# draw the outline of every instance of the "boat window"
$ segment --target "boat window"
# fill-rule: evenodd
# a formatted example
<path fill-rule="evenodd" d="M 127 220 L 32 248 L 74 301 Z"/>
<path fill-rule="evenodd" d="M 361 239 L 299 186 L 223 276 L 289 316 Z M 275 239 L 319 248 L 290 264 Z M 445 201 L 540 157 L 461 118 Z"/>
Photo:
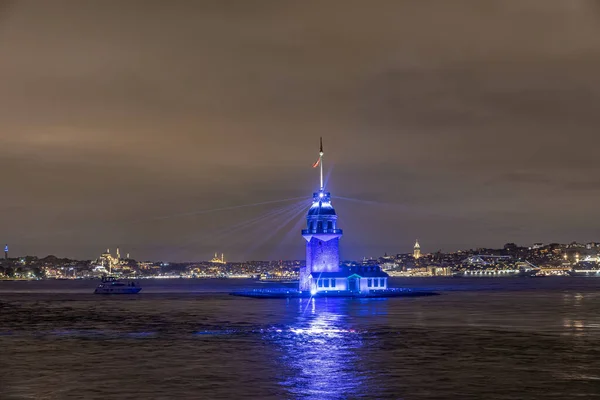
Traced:
<path fill-rule="evenodd" d="M 374 287 L 378 287 L 379 285 L 379 281 L 378 279 L 374 279 Z"/>
<path fill-rule="evenodd" d="M 380 285 L 381 287 L 385 287 L 385 280 L 384 278 L 380 278 Z"/>
<path fill-rule="evenodd" d="M 318 280 L 318 287 L 323 287 L 323 281 L 322 280 Z"/>
<path fill-rule="evenodd" d="M 367 285 L 368 287 L 372 287 L 372 279 L 367 279 Z"/>
<path fill-rule="evenodd" d="M 324 282 L 324 287 L 328 288 L 330 283 L 329 279 L 325 279 Z"/>
<path fill-rule="evenodd" d="M 336 287 L 336 279 L 334 278 L 332 279 L 331 280 L 331 287 Z"/>

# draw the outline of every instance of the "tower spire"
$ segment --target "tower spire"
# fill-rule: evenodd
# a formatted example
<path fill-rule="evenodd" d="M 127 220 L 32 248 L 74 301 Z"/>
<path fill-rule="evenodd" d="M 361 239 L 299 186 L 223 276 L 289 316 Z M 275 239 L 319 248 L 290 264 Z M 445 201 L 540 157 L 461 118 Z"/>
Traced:
<path fill-rule="evenodd" d="M 320 168 L 320 189 L 321 191 L 324 189 L 323 174 L 323 154 L 324 154 L 323 150 L 323 146 L 322 137 L 320 137 L 320 150 L 319 154 Z"/>

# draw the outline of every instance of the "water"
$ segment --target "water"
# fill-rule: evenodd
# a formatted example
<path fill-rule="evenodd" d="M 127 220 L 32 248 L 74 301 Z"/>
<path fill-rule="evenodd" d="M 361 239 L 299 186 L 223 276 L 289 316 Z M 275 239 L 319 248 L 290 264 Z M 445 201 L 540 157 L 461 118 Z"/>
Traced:
<path fill-rule="evenodd" d="M 231 398 L 306 399 L 515 399 L 600 397 L 600 278 L 511 278 L 433 279 L 392 280 L 395 286 L 423 287 L 440 291 L 442 296 L 380 300 L 341 299 L 251 299 L 229 296 L 225 292 L 244 288 L 276 286 L 240 280 L 181 280 L 141 281 L 145 289 L 137 296 L 99 296 L 90 294 L 96 283 L 89 281 L 0 282 L 0 399 L 227 399 Z"/>

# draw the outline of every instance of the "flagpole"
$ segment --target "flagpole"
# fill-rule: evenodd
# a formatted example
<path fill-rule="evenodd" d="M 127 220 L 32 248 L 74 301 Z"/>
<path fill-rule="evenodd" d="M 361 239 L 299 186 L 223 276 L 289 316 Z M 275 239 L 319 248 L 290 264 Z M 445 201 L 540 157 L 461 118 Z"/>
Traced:
<path fill-rule="evenodd" d="M 322 136 L 320 139 L 320 151 L 319 155 L 320 173 L 320 188 L 321 192 L 324 188 L 323 179 L 323 154 Z"/>

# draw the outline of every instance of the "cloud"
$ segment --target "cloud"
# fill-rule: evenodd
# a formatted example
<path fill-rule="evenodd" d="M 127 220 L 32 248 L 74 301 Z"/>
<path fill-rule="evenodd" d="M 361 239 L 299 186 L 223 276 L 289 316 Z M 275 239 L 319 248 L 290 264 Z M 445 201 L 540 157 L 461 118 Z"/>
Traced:
<path fill-rule="evenodd" d="M 13 210 L 0 221 L 8 241 L 36 234 L 38 238 L 20 242 L 15 251 L 92 257 L 95 249 L 128 241 L 143 258 L 164 258 L 175 245 L 216 226 L 230 226 L 256 217 L 256 210 L 137 227 L 116 223 L 196 210 L 307 195 L 314 189 L 316 177 L 311 169 L 318 136 L 325 136 L 327 170 L 334 165 L 329 185 L 334 194 L 367 202 L 339 201 L 340 215 L 347 227 L 347 258 L 408 250 L 417 236 L 433 248 L 492 246 L 508 241 L 595 240 L 591 221 L 598 218 L 596 149 L 600 120 L 595 106 L 599 101 L 600 33 L 598 2 L 584 0 L 460 1 L 378 1 L 368 5 L 358 0 L 319 2 L 232 1 L 14 2 L 0 9 L 0 53 L 11 56 L 0 58 L 0 161 L 9 193 L 0 202 L 2 209 Z M 221 251 L 236 256 L 288 258 L 292 240 L 259 247 L 250 255 L 245 240 L 258 232 L 250 230 L 233 235 Z M 184 257 L 203 257 L 206 248 L 199 245 Z M 51 235 L 56 231 L 86 231 L 85 235 Z"/>

